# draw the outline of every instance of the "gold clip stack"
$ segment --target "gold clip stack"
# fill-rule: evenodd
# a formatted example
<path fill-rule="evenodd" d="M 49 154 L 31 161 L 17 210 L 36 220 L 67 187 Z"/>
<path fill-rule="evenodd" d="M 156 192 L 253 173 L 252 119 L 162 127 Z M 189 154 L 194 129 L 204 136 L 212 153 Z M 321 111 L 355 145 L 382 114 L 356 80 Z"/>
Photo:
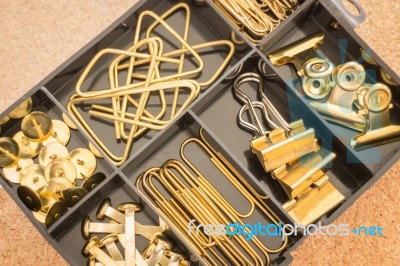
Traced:
<path fill-rule="evenodd" d="M 242 32 L 248 39 L 254 43 L 258 43 L 261 39 L 267 35 L 292 13 L 298 6 L 298 0 L 292 0 L 287 1 L 279 0 L 214 0 L 212 1 L 215 5 L 236 28 Z M 232 41 L 240 45 L 242 42 L 237 40 L 234 32 L 232 30 Z"/>
<path fill-rule="evenodd" d="M 385 84 L 365 84 L 366 76 L 364 67 L 356 62 L 348 62 L 336 67 L 327 59 L 316 58 L 316 51 L 322 44 L 324 36 L 321 32 L 293 43 L 270 54 L 269 58 L 274 65 L 279 66 L 284 64 L 291 63 L 295 66 L 297 73 L 302 79 L 303 92 L 312 99 L 321 101 L 313 101 L 309 104 L 327 120 L 358 131 L 363 132 L 352 138 L 351 145 L 354 149 L 359 150 L 392 142 L 399 140 L 399 127 L 391 124 L 389 111 L 392 107 L 392 95 L 390 90 Z M 375 61 L 365 50 L 361 49 L 361 57 L 369 64 L 376 65 Z M 382 69 L 380 73 L 383 80 L 387 80 L 390 85 L 396 84 Z"/>
<path fill-rule="evenodd" d="M 165 216 L 176 228 L 198 254 L 210 265 L 270 265 L 270 253 L 279 253 L 287 247 L 288 237 L 283 236 L 280 246 L 276 248 L 268 247 L 256 236 L 246 240 L 244 235 L 238 234 L 230 236 L 223 234 L 217 234 L 213 228 L 212 234 L 193 229 L 188 236 L 188 226 L 194 219 L 196 223 L 216 225 L 220 224 L 225 225 L 236 223 L 245 225 L 244 219 L 251 217 L 256 211 L 260 213 L 275 225 L 282 223 L 277 216 L 266 203 L 268 197 L 259 194 L 228 162 L 221 154 L 215 151 L 205 139 L 201 128 L 200 133 L 201 138 L 189 138 L 181 146 L 181 157 L 184 163 L 177 160 L 168 160 L 161 168 L 151 168 L 139 176 L 136 182 L 136 186 L 142 193 L 151 198 Z M 250 210 L 246 213 L 240 213 L 231 204 L 208 180 L 192 162 L 185 153 L 185 149 L 189 144 L 197 146 L 209 156 L 212 163 L 250 204 Z M 158 184 L 164 189 L 160 190 Z M 244 229 L 249 233 L 248 229 Z"/>
<path fill-rule="evenodd" d="M 322 169 L 326 167 L 336 156 L 332 153 L 326 154 L 325 150 L 318 145 L 313 129 L 306 129 L 302 120 L 289 124 L 282 117 L 264 93 L 264 82 L 257 73 L 244 73 L 234 81 L 234 95 L 244 104 L 239 112 L 238 119 L 241 126 L 256 133 L 255 137 L 251 142 L 251 149 L 258 158 L 266 172 L 271 172 L 272 177 L 278 181 L 287 194 L 290 200 L 282 205 L 293 219 L 299 224 L 307 225 L 314 222 L 337 206 L 344 200 L 344 196 L 330 183 L 329 178 Z M 243 91 L 239 90 L 239 86 L 249 81 L 258 83 L 258 94 L 262 101 L 252 101 Z M 244 112 L 249 112 L 254 124 L 244 120 L 243 116 Z M 255 112 L 256 108 L 262 109 L 263 119 L 259 118 Z M 266 121 L 272 131 L 265 131 L 262 120 Z M 271 119 L 270 114 L 278 121 L 279 125 Z"/>
<path fill-rule="evenodd" d="M 126 50 L 121 50 L 108 48 L 101 51 L 94 57 L 83 72 L 76 85 L 76 94 L 72 95 L 67 108 L 73 118 L 93 139 L 115 165 L 120 166 L 126 161 L 136 140 L 149 130 L 155 130 L 159 131 L 164 128 L 187 108 L 199 95 L 201 88 L 205 88 L 215 81 L 228 64 L 234 52 L 234 46 L 232 42 L 225 40 L 212 41 L 195 45 L 189 45 L 188 40 L 190 21 L 190 7 L 185 3 L 179 3 L 163 14 L 159 16 L 150 11 L 143 11 L 139 16 L 134 36 L 133 45 Z M 101 120 L 112 121 L 114 126 L 116 140 L 127 142 L 121 155 L 115 154 L 106 146 L 79 112 L 76 105 L 91 104 L 92 109 L 88 111 L 91 116 Z M 215 46 L 227 47 L 227 55 L 223 62 L 214 74 L 207 81 L 201 82 L 193 77 L 201 76 L 204 66 L 200 51 Z M 108 78 L 110 83 L 108 89 L 91 88 L 83 92 L 83 85 L 94 65 L 106 55 L 116 56 L 109 66 Z M 184 32 L 181 37 L 165 20 L 167 18 L 180 11 L 184 12 L 185 16 Z M 157 115 L 149 111 L 150 101 L 151 95 L 158 95 L 160 109 Z M 164 40 L 153 32 L 158 27 L 163 27 L 174 39 Z M 140 37 L 143 30 L 142 24 L 144 19 L 150 19 L 154 21 L 145 32 L 145 38 Z M 178 42 L 178 49 L 170 51 L 165 51 L 165 42 Z M 163 76 L 161 73 L 162 65 L 172 66 L 168 74 Z M 189 57 L 196 67 L 189 69 L 184 65 Z M 172 102 L 168 102 L 166 95 L 173 95 Z M 125 81 L 121 81 L 122 76 L 126 76 Z M 103 101 L 111 103 L 111 108 Z"/>

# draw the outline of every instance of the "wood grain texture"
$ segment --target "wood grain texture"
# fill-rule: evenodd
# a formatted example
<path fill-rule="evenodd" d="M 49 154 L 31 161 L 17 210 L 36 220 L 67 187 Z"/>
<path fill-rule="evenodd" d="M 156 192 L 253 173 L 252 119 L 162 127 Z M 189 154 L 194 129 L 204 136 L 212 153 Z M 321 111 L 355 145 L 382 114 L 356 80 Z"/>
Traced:
<path fill-rule="evenodd" d="M 72 0 L 44 1 L 0 0 L 0 25 L 2 25 L 0 35 L 0 112 L 1 112 L 87 43 L 135 3 L 131 0 L 110 1 L 90 0 L 86 1 Z M 400 225 L 398 221 L 400 214 L 400 200 L 398 196 L 400 189 L 400 163 L 397 163 L 368 191 L 335 222 L 346 223 L 353 226 L 366 225 L 379 225 L 384 227 L 384 237 L 326 237 L 318 236 L 310 237 L 293 253 L 294 259 L 293 265 L 397 265 L 400 260 Z M 4 191 L 0 189 L 0 240 L 0 257 L 1 265 L 66 265 L 66 263 L 44 239 L 30 223 L 18 207 Z M 383 1 L 379 0 L 358 0 L 367 12 L 368 20 L 358 30 L 359 34 L 396 73 L 400 73 L 400 52 L 399 48 L 400 38 L 399 28 L 400 16 L 400 0 Z"/>

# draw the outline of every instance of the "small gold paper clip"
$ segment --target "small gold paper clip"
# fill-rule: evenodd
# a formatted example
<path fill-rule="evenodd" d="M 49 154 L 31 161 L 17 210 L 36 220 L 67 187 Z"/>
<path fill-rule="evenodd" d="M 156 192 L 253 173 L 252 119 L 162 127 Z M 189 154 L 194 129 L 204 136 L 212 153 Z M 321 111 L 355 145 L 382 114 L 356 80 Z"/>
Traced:
<path fill-rule="evenodd" d="M 361 133 L 353 137 L 351 141 L 351 146 L 356 150 L 361 150 L 369 148 L 372 146 L 376 146 L 385 144 L 400 140 L 400 126 L 391 124 L 390 114 L 392 95 L 391 90 L 386 85 L 379 83 L 368 86 L 365 91 L 362 102 L 359 105 L 364 106 L 366 115 L 366 121 L 367 121 L 365 130 Z"/>
<path fill-rule="evenodd" d="M 291 124 L 288 124 L 272 104 L 264 93 L 264 83 L 262 79 L 258 74 L 249 72 L 243 74 L 236 79 L 234 83 L 234 95 L 244 104 L 240 110 L 238 116 L 239 124 L 246 129 L 255 132 L 255 137 L 251 142 L 251 147 L 253 152 L 259 159 L 266 172 L 269 172 L 283 165 L 299 158 L 309 153 L 317 150 L 318 146 L 315 137 L 314 129 L 305 129 L 302 119 Z M 253 101 L 244 93 L 238 88 L 246 82 L 254 82 L 258 83 L 258 94 L 262 101 Z M 265 130 L 262 121 L 258 116 L 256 112 L 256 108 L 261 109 L 264 119 L 272 131 Z M 243 116 L 245 112 L 249 112 L 254 124 L 244 120 Z M 278 125 L 269 117 L 271 113 L 279 123 Z"/>

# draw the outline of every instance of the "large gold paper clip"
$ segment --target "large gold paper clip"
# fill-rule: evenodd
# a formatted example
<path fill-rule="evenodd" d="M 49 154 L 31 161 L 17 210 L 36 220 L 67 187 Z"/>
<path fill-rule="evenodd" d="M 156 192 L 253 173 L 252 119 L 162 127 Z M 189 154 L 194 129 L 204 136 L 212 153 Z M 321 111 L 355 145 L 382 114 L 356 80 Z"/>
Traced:
<path fill-rule="evenodd" d="M 298 159 L 307 154 L 317 150 L 318 146 L 315 136 L 314 129 L 306 129 L 301 119 L 300 120 L 290 124 L 287 123 L 264 93 L 264 82 L 258 74 L 249 72 L 243 74 L 236 79 L 234 83 L 234 93 L 238 100 L 244 104 L 240 110 L 238 116 L 239 124 L 246 129 L 255 132 L 255 137 L 251 142 L 251 147 L 253 152 L 258 158 L 267 173 L 285 164 Z M 247 82 L 254 82 L 258 83 L 258 94 L 262 101 L 252 101 L 239 87 Z M 254 123 L 246 121 L 243 116 L 247 111 Z M 264 120 L 272 130 L 266 130 L 263 123 Z M 262 117 L 257 116 L 256 109 L 261 109 Z M 270 116 L 275 117 L 274 121 Z"/>
<path fill-rule="evenodd" d="M 361 150 L 369 148 L 373 146 L 381 145 L 400 140 L 400 125 L 393 125 L 390 119 L 390 112 L 392 96 L 391 90 L 386 85 L 379 83 L 373 85 L 366 85 L 363 91 L 360 91 L 360 96 L 357 102 L 361 107 L 364 107 L 367 124 L 365 130 L 361 133 L 353 137 L 351 141 L 351 146 L 356 150 Z"/>
<path fill-rule="evenodd" d="M 162 130 L 178 116 L 196 99 L 202 88 L 206 88 L 217 79 L 232 58 L 234 51 L 234 46 L 232 42 L 227 40 L 220 40 L 194 45 L 188 45 L 188 40 L 190 21 L 190 7 L 185 3 L 179 3 L 159 16 L 150 11 L 143 11 L 138 18 L 132 46 L 126 50 L 121 50 L 108 48 L 101 51 L 93 58 L 83 72 L 76 84 L 76 93 L 70 99 L 67 108 L 75 122 L 85 130 L 115 165 L 120 166 L 126 161 L 136 140 L 150 130 Z M 90 104 L 92 108 L 89 112 L 90 116 L 113 124 L 116 141 L 123 141 L 125 145 L 119 155 L 113 152 L 104 143 L 79 111 L 78 105 Z M 107 55 L 115 56 L 108 68 L 109 88 L 93 88 L 83 89 L 87 77 L 95 65 Z M 200 53 L 216 46 L 221 47 L 226 47 L 227 55 L 219 67 L 208 80 L 198 81 L 204 68 L 204 64 Z M 164 20 L 180 11 L 184 12 L 185 21 L 183 35 L 179 34 Z M 153 31 L 160 27 L 172 35 L 173 39 L 165 40 Z M 166 51 L 164 41 L 177 43 L 175 50 Z M 153 20 L 143 34 L 143 20 L 149 18 Z M 163 75 L 161 70 L 166 63 L 170 68 L 167 75 Z M 158 114 L 149 110 L 151 106 L 159 106 Z M 157 103 L 152 102 L 152 96 L 159 98 Z M 185 67 L 189 57 L 192 66 Z M 169 99 L 168 95 L 173 95 Z"/>
<path fill-rule="evenodd" d="M 332 185 L 327 176 L 322 169 L 332 162 L 336 156 L 334 153 L 327 153 L 323 148 L 320 151 L 308 154 L 296 162 L 282 166 L 272 172 L 272 177 L 279 182 L 289 197 L 289 201 L 282 205 L 288 212 L 291 217 L 299 224 L 307 225 L 316 221 L 321 217 L 336 207 L 344 200 L 344 196 Z"/>

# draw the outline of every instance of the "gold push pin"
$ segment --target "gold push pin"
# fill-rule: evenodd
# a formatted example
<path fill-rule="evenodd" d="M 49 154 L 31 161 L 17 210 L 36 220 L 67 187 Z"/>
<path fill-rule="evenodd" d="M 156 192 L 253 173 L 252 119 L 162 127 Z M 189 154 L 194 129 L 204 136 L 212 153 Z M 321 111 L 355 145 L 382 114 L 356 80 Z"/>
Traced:
<path fill-rule="evenodd" d="M 98 158 L 104 158 L 103 156 L 95 146 L 90 142 L 89 142 L 88 146 L 90 151 Z"/>
<path fill-rule="evenodd" d="M 0 125 L 4 125 L 6 123 L 10 120 L 10 117 L 8 116 L 6 116 L 0 119 Z"/>
<path fill-rule="evenodd" d="M 41 197 L 42 206 L 41 210 L 47 213 L 50 208 L 58 201 L 59 201 L 59 196 L 53 192 L 49 191 L 44 191 L 40 193 L 39 192 L 40 199 Z"/>
<path fill-rule="evenodd" d="M 76 169 L 77 173 L 77 178 L 80 179 L 85 179 L 94 173 L 94 172 L 96 168 L 96 159 L 94 155 L 90 150 L 82 148 L 78 148 L 70 152 L 69 156 L 72 163 Z"/>
<path fill-rule="evenodd" d="M 17 142 L 11 138 L 7 137 L 3 137 L 1 138 L 0 139 L 0 167 L 10 167 L 14 165 L 18 162 L 20 154 L 20 150 Z"/>
<path fill-rule="evenodd" d="M 62 177 L 54 177 L 49 180 L 45 189 L 46 191 L 53 192 L 59 196 L 61 199 L 62 195 L 62 191 L 63 191 L 70 188 L 74 188 L 74 185 L 67 180 L 66 178 Z"/>
<path fill-rule="evenodd" d="M 65 146 L 67 145 L 70 139 L 71 135 L 69 128 L 65 123 L 59 120 L 51 120 L 52 122 L 52 128 L 50 136 L 45 140 L 43 141 L 43 145 L 46 145 L 50 143 L 57 142 L 58 142 Z"/>
<path fill-rule="evenodd" d="M 31 113 L 24 117 L 21 124 L 21 129 L 24 135 L 30 140 L 36 142 L 42 142 L 50 137 L 52 128 L 52 122 L 48 115 L 40 111 L 36 111 Z"/>
<path fill-rule="evenodd" d="M 88 194 L 88 191 L 82 188 L 77 187 L 75 188 L 69 188 L 65 190 L 62 191 L 62 197 L 63 199 L 66 203 L 68 207 L 72 207 Z"/>
<path fill-rule="evenodd" d="M 10 118 L 17 119 L 23 118 L 31 112 L 32 108 L 32 99 L 33 98 L 29 97 L 11 112 L 8 115 Z"/>
<path fill-rule="evenodd" d="M 32 211 L 32 213 L 35 219 L 41 223 L 44 224 L 46 219 L 47 213 L 42 211 L 43 210 L 38 210 L 40 211 Z"/>
<path fill-rule="evenodd" d="M 45 222 L 46 227 L 48 228 L 61 218 L 68 210 L 68 208 L 65 202 L 61 201 L 57 201 L 49 210 L 46 217 Z"/>
<path fill-rule="evenodd" d="M 13 137 L 14 140 L 18 143 L 20 151 L 20 157 L 22 158 L 31 159 L 37 156 L 42 148 L 42 144 L 41 143 L 29 141 L 29 139 L 25 137 L 25 136 L 22 131 L 18 131 Z"/>
<path fill-rule="evenodd" d="M 33 160 L 31 159 L 20 159 L 17 164 L 10 167 L 6 167 L 2 169 L 4 176 L 7 180 L 14 183 L 19 184 L 21 180 L 20 174 L 22 170 L 29 166 L 34 164 Z"/>
<path fill-rule="evenodd" d="M 89 192 L 96 188 L 98 185 L 106 179 L 106 175 L 103 173 L 99 172 L 92 175 L 83 182 L 81 186 L 83 188 Z"/>
<path fill-rule="evenodd" d="M 47 167 L 46 166 L 45 175 L 48 180 L 49 180 L 53 178 L 62 177 L 66 179 L 73 185 L 75 181 L 77 176 L 77 172 L 72 162 L 68 159 L 62 158 L 58 158 L 49 163 Z"/>
<path fill-rule="evenodd" d="M 21 180 L 20 184 L 23 186 L 29 187 L 31 189 L 36 192 L 40 190 L 44 187 L 46 186 L 48 180 L 46 179 L 45 174 L 45 167 L 42 166 L 38 164 L 34 164 L 27 167 L 20 172 L 20 176 Z"/>
<path fill-rule="evenodd" d="M 64 112 L 62 115 L 62 118 L 65 124 L 70 128 L 74 130 L 78 130 L 78 128 L 72 121 Z"/>
<path fill-rule="evenodd" d="M 40 197 L 39 194 L 28 187 L 22 185 L 17 187 L 17 193 L 19 197 L 24 204 L 29 210 L 34 211 L 36 212 L 41 210 L 42 208 L 42 202 Z"/>
<path fill-rule="evenodd" d="M 57 142 L 53 142 L 55 143 L 50 143 L 43 147 L 39 154 L 39 162 L 42 166 L 46 167 L 49 163 L 56 159 L 62 159 L 60 158 L 69 159 L 69 153 L 67 148 L 61 144 Z"/>

